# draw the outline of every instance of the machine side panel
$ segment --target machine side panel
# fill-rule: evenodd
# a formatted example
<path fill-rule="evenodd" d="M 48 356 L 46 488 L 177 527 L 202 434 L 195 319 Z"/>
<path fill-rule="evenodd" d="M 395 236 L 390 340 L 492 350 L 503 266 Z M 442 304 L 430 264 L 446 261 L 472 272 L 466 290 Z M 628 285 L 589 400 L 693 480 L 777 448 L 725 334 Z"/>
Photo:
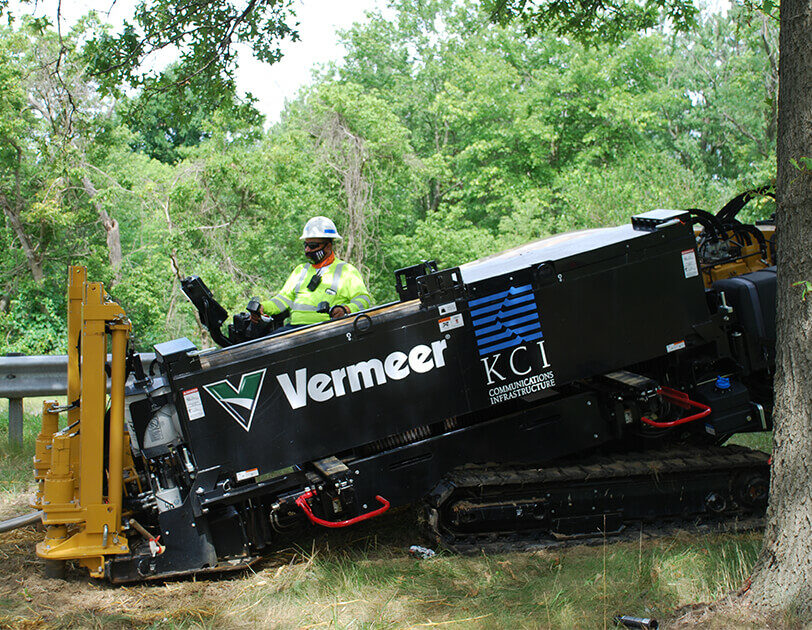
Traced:
<path fill-rule="evenodd" d="M 473 332 L 480 386 L 470 393 L 475 407 L 498 404 L 519 397 L 538 395 L 543 391 L 685 349 L 696 336 L 695 327 L 708 321 L 709 314 L 693 248 L 693 238 L 686 226 L 677 225 L 622 243 L 481 281 L 468 287 L 468 322 Z"/>
<path fill-rule="evenodd" d="M 301 344 L 273 352 L 257 346 L 257 356 L 250 357 L 245 346 L 240 360 L 173 378 L 178 401 L 198 467 L 223 466 L 234 473 L 260 475 L 358 447 L 424 425 L 521 398 L 530 403 L 569 383 L 684 349 L 698 324 L 709 319 L 703 288 L 695 263 L 692 234 L 686 226 L 677 225 L 553 262 L 553 274 L 542 264 L 468 285 L 467 298 L 407 312 L 400 317 L 375 321 L 367 334 L 330 334 L 325 330 L 301 335 Z"/>
<path fill-rule="evenodd" d="M 299 345 L 291 351 L 262 355 L 217 368 L 181 376 L 175 379 L 179 405 L 199 468 L 221 465 L 235 472 L 256 469 L 259 475 L 325 456 L 469 410 L 459 348 L 466 345 L 464 330 L 441 333 L 437 318 L 422 310 L 399 321 L 374 326 L 366 335 L 335 336 Z"/>
<path fill-rule="evenodd" d="M 380 454 L 352 462 L 350 466 L 357 474 L 355 481 L 359 497 L 370 502 L 376 494 L 381 494 L 398 506 L 413 501 L 429 492 L 444 475 L 456 467 L 466 463 L 509 462 L 545 462 L 595 447 L 607 441 L 611 436 L 594 395 L 583 393 L 551 400 L 535 407 L 463 429 L 454 431 Z"/>

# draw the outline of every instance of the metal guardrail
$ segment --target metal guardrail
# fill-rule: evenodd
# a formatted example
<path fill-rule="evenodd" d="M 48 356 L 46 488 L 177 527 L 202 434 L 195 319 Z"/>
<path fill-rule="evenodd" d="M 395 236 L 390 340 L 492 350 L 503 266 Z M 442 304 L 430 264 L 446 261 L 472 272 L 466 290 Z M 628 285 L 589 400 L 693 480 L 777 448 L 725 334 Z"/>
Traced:
<path fill-rule="evenodd" d="M 8 356 L 0 357 L 0 398 L 8 398 L 9 443 L 22 445 L 23 437 L 23 399 L 28 397 L 49 396 L 65 396 L 67 391 L 67 370 L 68 360 L 66 355 L 34 355 L 30 356 Z M 147 369 L 156 356 L 152 353 L 140 353 L 142 363 Z"/>

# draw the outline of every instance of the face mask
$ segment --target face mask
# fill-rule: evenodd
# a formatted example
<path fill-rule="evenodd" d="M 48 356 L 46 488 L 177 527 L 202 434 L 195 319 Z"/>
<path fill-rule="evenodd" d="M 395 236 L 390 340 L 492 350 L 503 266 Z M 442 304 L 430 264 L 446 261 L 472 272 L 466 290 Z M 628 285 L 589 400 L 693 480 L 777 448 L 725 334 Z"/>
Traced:
<path fill-rule="evenodd" d="M 325 249 L 328 243 L 324 243 L 319 249 L 309 249 L 305 246 L 305 255 L 310 261 L 314 263 L 318 263 L 322 261 L 327 256 Z"/>
<path fill-rule="evenodd" d="M 319 263 L 324 259 L 326 255 L 323 248 L 318 250 L 312 251 L 307 251 L 305 254 L 310 261 L 314 263 Z"/>

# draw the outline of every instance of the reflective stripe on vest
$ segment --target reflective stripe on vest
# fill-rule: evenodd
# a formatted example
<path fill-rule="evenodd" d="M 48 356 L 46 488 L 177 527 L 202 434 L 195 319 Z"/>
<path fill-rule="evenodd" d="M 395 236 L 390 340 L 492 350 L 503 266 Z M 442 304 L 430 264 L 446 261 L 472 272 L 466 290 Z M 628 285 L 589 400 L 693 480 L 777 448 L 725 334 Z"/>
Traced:
<path fill-rule="evenodd" d="M 305 264 L 301 273 L 298 279 L 293 292 L 295 296 L 295 294 L 299 294 L 298 293 L 305 278 L 307 274 L 308 270 L 310 266 L 309 264 Z"/>
<path fill-rule="evenodd" d="M 343 269 L 346 264 L 345 262 L 340 262 L 336 267 L 334 271 L 333 278 L 330 288 L 326 292 L 331 295 L 336 295 L 338 291 L 340 279 Z"/>
<path fill-rule="evenodd" d="M 350 300 L 350 303 L 354 304 L 362 310 L 370 307 L 370 301 L 368 297 L 364 295 L 360 295 L 355 298 Z"/>
<path fill-rule="evenodd" d="M 285 302 L 290 302 L 281 296 L 273 296 L 270 300 L 274 305 L 282 311 L 288 310 L 290 305 Z"/>
<path fill-rule="evenodd" d="M 317 306 L 315 305 L 305 304 L 297 302 L 293 302 L 291 309 L 293 311 L 317 311 Z"/>

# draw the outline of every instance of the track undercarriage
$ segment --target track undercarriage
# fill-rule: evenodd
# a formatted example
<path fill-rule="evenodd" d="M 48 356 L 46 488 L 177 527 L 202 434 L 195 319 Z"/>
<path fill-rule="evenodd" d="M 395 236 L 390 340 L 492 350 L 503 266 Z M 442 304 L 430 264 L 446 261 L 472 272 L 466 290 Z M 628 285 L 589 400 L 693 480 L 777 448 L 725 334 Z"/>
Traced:
<path fill-rule="evenodd" d="M 427 498 L 425 504 L 425 524 L 433 541 L 456 552 L 522 550 L 602 541 L 609 537 L 639 536 L 641 531 L 651 534 L 661 534 L 684 528 L 749 529 L 760 525 L 767 500 L 769 484 L 768 454 L 736 446 L 722 447 L 675 447 L 665 451 L 593 457 L 576 462 L 541 468 L 490 466 L 467 467 L 448 474 Z"/>

